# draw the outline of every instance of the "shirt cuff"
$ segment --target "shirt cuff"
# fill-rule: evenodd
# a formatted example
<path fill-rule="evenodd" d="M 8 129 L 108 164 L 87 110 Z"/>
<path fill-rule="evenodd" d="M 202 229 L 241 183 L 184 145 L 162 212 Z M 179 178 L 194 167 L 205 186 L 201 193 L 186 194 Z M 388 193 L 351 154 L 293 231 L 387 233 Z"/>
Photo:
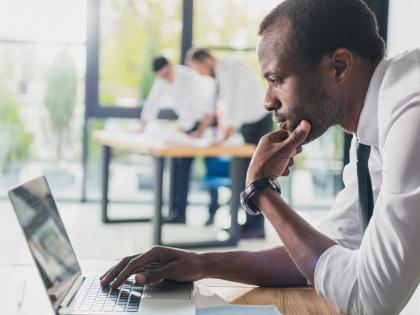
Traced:
<path fill-rule="evenodd" d="M 338 245 L 334 245 L 325 251 L 318 260 L 315 270 L 314 281 L 314 287 L 318 294 L 324 297 L 336 306 L 339 311 L 345 314 L 347 313 L 353 289 L 357 279 L 356 268 L 356 252 L 345 248 Z"/>

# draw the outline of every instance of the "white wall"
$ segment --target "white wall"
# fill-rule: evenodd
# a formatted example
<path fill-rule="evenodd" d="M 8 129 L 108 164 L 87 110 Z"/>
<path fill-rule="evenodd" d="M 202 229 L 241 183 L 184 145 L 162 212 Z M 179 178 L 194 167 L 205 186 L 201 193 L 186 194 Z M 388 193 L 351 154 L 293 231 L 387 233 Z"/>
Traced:
<path fill-rule="evenodd" d="M 420 0 L 390 0 L 388 35 L 388 56 L 390 57 L 416 47 L 420 48 Z"/>

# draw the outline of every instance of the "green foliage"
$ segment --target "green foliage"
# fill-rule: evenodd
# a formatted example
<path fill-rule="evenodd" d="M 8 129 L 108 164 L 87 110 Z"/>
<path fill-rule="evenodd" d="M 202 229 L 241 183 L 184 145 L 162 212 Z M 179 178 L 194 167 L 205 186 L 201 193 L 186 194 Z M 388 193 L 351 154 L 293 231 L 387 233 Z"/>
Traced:
<path fill-rule="evenodd" d="M 105 1 L 101 2 L 100 70 L 99 100 L 102 105 L 116 105 L 117 98 L 121 96 L 135 97 L 139 100 L 145 99 L 149 93 L 154 79 L 154 75 L 151 68 L 151 61 L 156 55 L 163 54 L 175 61 L 179 55 L 179 45 L 181 26 L 181 1 L 160 1 L 150 0 L 134 1 L 128 0 L 126 1 Z"/>
<path fill-rule="evenodd" d="M 49 114 L 52 129 L 57 137 L 57 155 L 60 160 L 61 157 L 61 149 L 63 137 L 63 134 L 68 130 L 71 118 L 75 107 L 76 101 L 77 70 L 73 61 L 67 50 L 62 50 L 57 55 L 49 70 L 47 78 L 47 87 L 44 102 Z"/>
<path fill-rule="evenodd" d="M 24 125 L 20 117 L 19 113 L 21 105 L 15 98 L 10 91 L 7 90 L 4 86 L 0 84 L 0 130 L 1 134 L 0 137 L 2 148 L 1 156 L 2 160 L 0 166 L 3 172 L 12 167 L 18 162 L 26 161 L 29 157 L 29 151 L 33 138 L 32 134 L 31 134 L 25 130 Z"/>
<path fill-rule="evenodd" d="M 47 79 L 47 85 L 45 97 L 45 106 L 47 107 L 50 117 L 53 130 L 59 132 L 64 129 L 68 128 L 70 120 L 74 111 L 76 96 L 77 70 L 71 57 L 66 50 L 62 50 L 57 55 L 49 71 Z"/>
<path fill-rule="evenodd" d="M 154 74 L 152 70 L 151 64 L 151 60 L 158 54 L 159 49 L 156 41 L 152 40 L 149 40 L 144 52 L 144 56 L 140 63 L 140 78 L 141 78 L 139 86 L 139 94 L 145 98 L 149 93 L 153 84 L 154 78 Z"/>

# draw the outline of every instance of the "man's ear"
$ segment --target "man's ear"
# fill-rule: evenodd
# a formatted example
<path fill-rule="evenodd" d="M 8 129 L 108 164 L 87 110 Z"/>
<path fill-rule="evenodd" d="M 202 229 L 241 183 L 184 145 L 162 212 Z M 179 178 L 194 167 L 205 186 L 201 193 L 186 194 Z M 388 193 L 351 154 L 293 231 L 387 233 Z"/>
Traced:
<path fill-rule="evenodd" d="M 351 51 L 345 48 L 337 48 L 329 57 L 329 61 L 330 65 L 329 69 L 331 74 L 338 83 L 345 81 L 351 73 L 353 66 L 353 55 Z"/>

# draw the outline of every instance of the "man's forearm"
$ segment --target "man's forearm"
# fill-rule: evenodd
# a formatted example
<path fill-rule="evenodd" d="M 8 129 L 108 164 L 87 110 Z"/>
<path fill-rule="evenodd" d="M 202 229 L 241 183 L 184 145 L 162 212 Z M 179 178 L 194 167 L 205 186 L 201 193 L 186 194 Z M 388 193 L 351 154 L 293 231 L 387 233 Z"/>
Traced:
<path fill-rule="evenodd" d="M 266 188 L 265 190 L 256 195 L 255 201 L 258 206 L 263 212 L 265 216 L 271 223 L 284 243 L 285 248 L 293 261 L 304 276 L 313 284 L 316 265 L 320 256 L 330 247 L 336 244 L 335 241 L 320 233 L 294 211 L 287 204 L 280 196 L 277 192 Z"/>
<path fill-rule="evenodd" d="M 203 278 L 215 278 L 261 286 L 306 286 L 307 282 L 290 258 L 284 247 L 278 247 L 273 249 L 257 252 L 235 251 L 219 253 L 207 253 L 201 254 L 203 269 Z"/>

